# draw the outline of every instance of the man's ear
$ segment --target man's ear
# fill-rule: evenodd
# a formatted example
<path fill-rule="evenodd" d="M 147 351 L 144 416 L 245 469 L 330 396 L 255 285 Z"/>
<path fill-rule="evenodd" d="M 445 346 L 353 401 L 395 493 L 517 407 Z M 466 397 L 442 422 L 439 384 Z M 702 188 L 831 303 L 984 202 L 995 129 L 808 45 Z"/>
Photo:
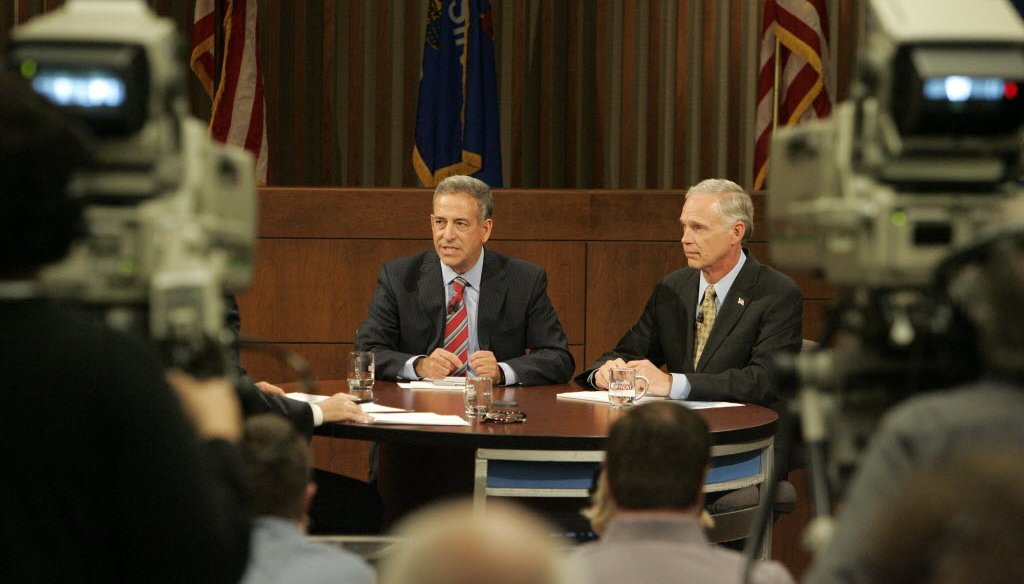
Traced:
<path fill-rule="evenodd" d="M 733 235 L 737 242 L 742 242 L 744 236 L 746 232 L 746 225 L 741 221 L 737 221 L 733 223 L 732 230 Z"/>

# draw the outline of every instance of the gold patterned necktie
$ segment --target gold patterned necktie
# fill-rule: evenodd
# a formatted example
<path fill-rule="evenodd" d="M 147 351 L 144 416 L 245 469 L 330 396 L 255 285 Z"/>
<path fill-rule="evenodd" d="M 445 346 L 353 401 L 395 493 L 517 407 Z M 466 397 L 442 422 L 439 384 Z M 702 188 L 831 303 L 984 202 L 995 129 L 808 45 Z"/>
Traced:
<path fill-rule="evenodd" d="M 708 285 L 705 291 L 704 297 L 700 307 L 700 313 L 697 320 L 694 359 L 694 370 L 696 368 L 715 322 L 717 312 L 716 307 L 716 293 L 713 285 Z"/>

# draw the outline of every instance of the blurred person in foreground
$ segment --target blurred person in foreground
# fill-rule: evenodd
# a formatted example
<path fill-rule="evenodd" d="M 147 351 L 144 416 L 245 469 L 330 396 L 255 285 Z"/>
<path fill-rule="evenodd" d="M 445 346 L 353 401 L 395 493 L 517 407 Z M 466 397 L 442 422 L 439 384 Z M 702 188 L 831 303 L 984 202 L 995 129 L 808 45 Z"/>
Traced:
<path fill-rule="evenodd" d="M 200 382 L 181 372 L 165 373 L 148 341 L 111 330 L 92 316 L 43 297 L 37 279 L 40 269 L 65 257 L 73 240 L 82 233 L 82 210 L 72 194 L 74 173 L 89 162 L 86 133 L 20 80 L 0 72 L 0 355 L 0 376 L 9 399 L 0 412 L 0 467 L 0 579 L 16 582 L 236 582 L 246 563 L 249 533 L 244 486 L 236 442 L 241 432 L 239 405 L 231 387 L 220 378 Z"/>
<path fill-rule="evenodd" d="M 380 565 L 380 584 L 571 584 L 576 581 L 569 574 L 565 560 L 552 537 L 553 529 L 525 509 L 503 502 L 489 502 L 483 514 L 474 513 L 471 500 L 453 500 L 426 507 L 409 516 L 400 523 L 393 534 L 404 539 Z"/>
<path fill-rule="evenodd" d="M 631 409 L 612 426 L 607 441 L 603 472 L 606 476 L 607 496 L 612 506 L 600 540 L 581 546 L 574 556 L 578 569 L 586 575 L 584 581 L 593 584 L 629 582 L 639 584 L 684 580 L 696 584 L 740 583 L 745 560 L 740 552 L 711 545 L 705 536 L 701 522 L 703 507 L 703 488 L 710 459 L 711 437 L 707 424 L 699 414 L 676 403 L 662 401 L 643 404 Z M 783 566 L 774 562 L 759 562 L 753 569 L 751 582 L 762 584 L 791 584 L 793 579 Z"/>
<path fill-rule="evenodd" d="M 865 567 L 871 518 L 888 509 L 891 499 L 911 473 L 934 468 L 955 458 L 983 451 L 1024 448 L 1024 329 L 1019 322 L 1020 308 L 1024 302 L 1024 235 L 1016 232 L 1008 236 L 996 237 L 982 241 L 961 253 L 978 256 L 979 260 L 970 262 L 951 281 L 950 290 L 975 328 L 985 373 L 981 380 L 961 387 L 911 397 L 887 412 L 873 437 L 844 498 L 832 538 L 824 551 L 815 558 L 806 581 L 813 584 L 867 582 Z M 1000 501 L 993 499 L 991 505 L 1001 505 Z"/>
<path fill-rule="evenodd" d="M 307 584 L 342 582 L 349 584 L 374 584 L 375 572 L 357 556 L 330 545 L 308 541 L 305 536 L 308 511 L 317 487 L 312 481 L 312 464 L 308 446 L 304 438 L 283 418 L 267 414 L 247 419 L 242 444 L 242 454 L 252 498 L 253 531 L 250 561 L 242 584 L 269 584 L 291 582 Z"/>
<path fill-rule="evenodd" d="M 980 453 L 911 476 L 874 520 L 868 537 L 865 564 L 866 580 L 874 584 L 1018 584 L 1024 581 L 1024 456 L 1024 450 L 996 453 Z"/>

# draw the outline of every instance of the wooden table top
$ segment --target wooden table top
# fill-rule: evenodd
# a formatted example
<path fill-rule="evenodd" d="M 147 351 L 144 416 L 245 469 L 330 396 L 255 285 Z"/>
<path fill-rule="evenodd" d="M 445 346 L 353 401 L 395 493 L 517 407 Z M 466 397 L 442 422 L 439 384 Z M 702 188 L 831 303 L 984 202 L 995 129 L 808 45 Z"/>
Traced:
<path fill-rule="evenodd" d="M 439 426 L 329 423 L 317 428 L 316 435 L 374 441 L 482 448 L 546 449 L 555 450 L 602 450 L 610 426 L 621 414 L 623 410 L 613 410 L 606 404 L 555 397 L 560 393 L 579 391 L 578 387 L 571 385 L 547 385 L 530 387 L 495 387 L 493 400 L 517 401 L 515 409 L 527 413 L 526 422 L 509 424 L 485 423 L 470 418 L 471 426 Z M 716 444 L 723 444 L 750 441 L 770 436 L 774 433 L 778 417 L 774 410 L 756 405 L 696 410 L 707 420 Z M 423 412 L 463 416 L 463 399 L 461 390 L 413 390 L 399 388 L 396 383 L 377 380 L 373 392 L 378 404 Z M 348 390 L 346 380 L 317 381 L 316 393 L 328 395 Z M 296 384 L 286 384 L 287 391 L 297 391 Z"/>

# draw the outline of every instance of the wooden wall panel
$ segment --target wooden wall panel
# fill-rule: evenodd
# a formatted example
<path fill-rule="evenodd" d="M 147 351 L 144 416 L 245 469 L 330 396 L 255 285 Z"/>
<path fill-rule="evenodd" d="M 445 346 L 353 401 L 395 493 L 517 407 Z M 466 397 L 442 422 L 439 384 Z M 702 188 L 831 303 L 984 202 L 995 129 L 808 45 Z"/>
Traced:
<path fill-rule="evenodd" d="M 588 285 L 587 310 L 586 365 L 590 364 L 606 351 L 612 349 L 628 328 L 637 321 L 656 283 L 665 275 L 683 265 L 683 258 L 680 244 L 667 242 L 589 242 L 587 246 L 587 267 Z"/>
<path fill-rule="evenodd" d="M 280 342 L 274 343 L 301 356 L 307 363 L 314 378 L 327 380 L 345 378 L 347 374 L 345 365 L 347 353 L 353 349 L 352 343 L 299 343 Z M 241 353 L 242 364 L 252 380 L 276 383 L 294 382 L 300 380 L 295 372 L 284 362 L 269 354 L 256 349 L 245 348 Z M 247 334 L 247 321 L 258 320 L 259 315 L 248 311 L 245 306 L 241 306 L 243 313 L 243 334 Z"/>
<path fill-rule="evenodd" d="M 421 242 L 403 240 L 387 241 L 364 239 L 309 240 L 287 239 L 267 239 L 260 242 L 257 267 L 250 291 L 238 298 L 245 320 L 250 323 L 246 328 L 248 334 L 276 341 L 295 342 L 352 342 L 356 329 L 365 316 L 373 294 L 378 270 L 385 261 L 413 253 L 423 248 Z M 248 315 L 260 315 L 254 319 Z"/>

